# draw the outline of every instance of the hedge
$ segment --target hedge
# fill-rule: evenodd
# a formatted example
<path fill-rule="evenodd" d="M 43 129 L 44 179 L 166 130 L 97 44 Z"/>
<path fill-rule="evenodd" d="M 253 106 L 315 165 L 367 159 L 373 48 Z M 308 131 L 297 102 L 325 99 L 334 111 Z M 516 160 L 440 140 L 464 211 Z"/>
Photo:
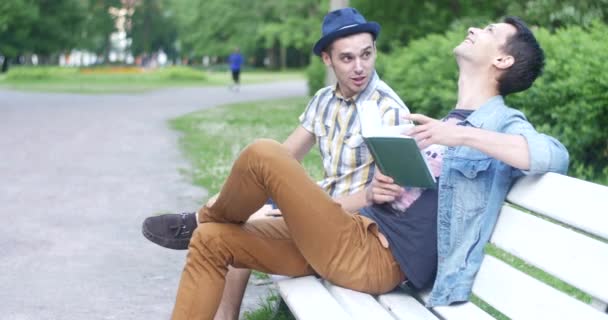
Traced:
<path fill-rule="evenodd" d="M 96 81 L 106 79 L 112 81 L 120 79 L 125 80 L 135 80 L 139 81 L 143 80 L 156 81 L 203 81 L 207 79 L 206 72 L 198 70 L 185 66 L 171 66 L 155 69 L 148 70 L 138 67 L 118 67 L 108 66 L 88 68 L 49 66 L 18 66 L 10 69 L 6 77 L 6 81 L 30 81 L 53 80 L 87 80 Z"/>
<path fill-rule="evenodd" d="M 306 71 L 307 75 L 307 79 L 308 91 L 309 95 L 312 96 L 321 88 L 325 87 L 325 82 L 326 66 L 322 61 L 320 57 L 313 55 L 310 60 L 311 62 L 308 67 Z"/>
<path fill-rule="evenodd" d="M 56 67 L 46 66 L 37 67 L 29 66 L 19 66 L 10 68 L 7 74 L 6 79 L 10 81 L 28 81 L 47 80 L 51 80 L 61 78 L 68 78 L 72 77 L 77 76 L 79 72 L 79 68 L 69 67 L 62 67 L 54 66 Z"/>

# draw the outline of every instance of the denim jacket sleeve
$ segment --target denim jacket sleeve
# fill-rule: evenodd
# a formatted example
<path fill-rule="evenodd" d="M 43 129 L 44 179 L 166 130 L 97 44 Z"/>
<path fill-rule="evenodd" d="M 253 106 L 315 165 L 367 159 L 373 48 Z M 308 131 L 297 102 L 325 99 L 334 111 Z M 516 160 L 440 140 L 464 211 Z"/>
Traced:
<path fill-rule="evenodd" d="M 566 148 L 556 139 L 550 136 L 537 132 L 521 112 L 513 110 L 514 111 L 505 122 L 505 126 L 502 131 L 508 134 L 518 134 L 522 136 L 526 139 L 528 146 L 530 161 L 530 166 L 529 170 L 520 170 L 520 172 L 526 175 L 535 174 L 540 174 L 548 172 L 554 172 L 564 174 L 567 172 L 569 160 L 569 154 Z"/>

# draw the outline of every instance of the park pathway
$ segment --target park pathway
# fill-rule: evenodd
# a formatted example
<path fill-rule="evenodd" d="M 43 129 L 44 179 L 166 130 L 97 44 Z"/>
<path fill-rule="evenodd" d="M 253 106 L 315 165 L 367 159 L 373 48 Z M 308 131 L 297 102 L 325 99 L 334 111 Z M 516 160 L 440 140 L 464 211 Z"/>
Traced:
<path fill-rule="evenodd" d="M 167 120 L 189 112 L 227 103 L 284 97 L 305 96 L 305 81 L 286 81 L 281 83 L 246 85 L 237 93 L 218 87 L 166 89 L 140 94 L 91 95 L 18 92 L 0 88 L 0 319 L 14 320 L 45 319 L 169 319 L 186 251 L 169 250 L 153 245 L 141 235 L 140 227 L 144 217 L 163 211 L 194 210 L 205 195 L 205 191 L 192 185 L 178 170 L 189 166 L 178 149 L 177 134 L 168 128 Z M 250 309 L 260 302 L 259 293 L 250 292 L 245 307 Z"/>

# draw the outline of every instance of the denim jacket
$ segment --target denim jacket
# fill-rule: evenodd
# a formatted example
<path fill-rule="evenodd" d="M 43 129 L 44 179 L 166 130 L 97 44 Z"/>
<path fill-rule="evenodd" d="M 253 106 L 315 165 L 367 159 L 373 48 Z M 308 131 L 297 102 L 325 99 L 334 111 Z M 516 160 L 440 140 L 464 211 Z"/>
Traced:
<path fill-rule="evenodd" d="M 429 307 L 449 304 L 469 300 L 474 278 L 482 262 L 484 246 L 489 240 L 505 197 L 516 178 L 524 175 L 550 172 L 566 173 L 570 156 L 564 146 L 554 138 L 537 132 L 522 113 L 506 106 L 501 96 L 495 96 L 489 100 L 459 125 L 468 126 L 503 133 L 521 135 L 527 140 L 530 157 L 530 169 L 526 171 L 514 168 L 475 149 L 463 146 L 449 147 L 445 150 L 439 184 L 438 215 L 438 266 L 436 278 L 428 303 Z"/>

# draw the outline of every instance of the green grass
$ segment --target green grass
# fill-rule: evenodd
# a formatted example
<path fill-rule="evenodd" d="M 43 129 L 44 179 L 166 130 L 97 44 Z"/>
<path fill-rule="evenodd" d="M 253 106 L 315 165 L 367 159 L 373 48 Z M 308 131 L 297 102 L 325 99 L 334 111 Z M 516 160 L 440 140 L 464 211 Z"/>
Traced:
<path fill-rule="evenodd" d="M 294 316 L 291 313 L 287 307 L 281 299 L 278 294 L 275 293 L 260 302 L 260 308 L 254 311 L 248 312 L 244 312 L 243 316 L 247 320 L 295 320 Z"/>
<path fill-rule="evenodd" d="M 254 270 L 252 270 L 252 276 L 256 278 L 257 279 L 262 280 L 266 280 L 270 279 L 270 276 L 268 274 Z"/>
<path fill-rule="evenodd" d="M 30 82 L 20 81 L 2 85 L 13 90 L 40 92 L 63 92 L 89 94 L 122 93 L 135 93 L 148 91 L 161 88 L 174 86 L 175 84 L 167 82 L 162 82 L 150 83 L 135 81 L 131 82 L 125 81 L 89 82 L 69 81 L 50 81 Z M 197 84 L 191 83 L 181 83 L 180 86 L 194 86 Z"/>
<path fill-rule="evenodd" d="M 249 71 L 243 71 L 241 74 L 241 80 L 242 84 L 250 84 L 270 82 L 294 80 L 304 80 L 305 76 L 304 71 L 295 70 L 281 71 L 264 71 L 253 70 Z M 209 85 L 228 85 L 232 83 L 231 72 L 209 71 L 207 73 Z"/>
<path fill-rule="evenodd" d="M 242 149 L 257 138 L 271 138 L 282 142 L 299 124 L 298 117 L 303 111 L 307 103 L 307 98 L 292 98 L 288 99 L 237 104 L 207 109 L 182 116 L 171 121 L 171 126 L 182 133 L 180 144 L 192 165 L 192 169 L 183 171 L 189 175 L 194 183 L 207 189 L 210 195 L 215 194 L 230 171 L 232 163 Z M 323 174 L 320 157 L 317 149 L 313 148 L 312 152 L 304 159 L 303 164 L 311 176 L 316 180 L 321 178 Z"/>
<path fill-rule="evenodd" d="M 133 67 L 100 67 L 83 69 L 58 67 L 14 67 L 9 70 L 8 74 L 0 76 L 0 86 L 23 91 L 65 92 L 95 94 L 104 93 L 125 93 L 142 92 L 162 88 L 228 85 L 232 81 L 229 72 L 207 72 L 187 67 L 169 67 L 152 70 L 145 70 Z M 242 84 L 249 84 L 300 79 L 304 79 L 304 72 L 296 71 L 275 72 L 271 71 L 255 71 L 242 73 Z"/>

